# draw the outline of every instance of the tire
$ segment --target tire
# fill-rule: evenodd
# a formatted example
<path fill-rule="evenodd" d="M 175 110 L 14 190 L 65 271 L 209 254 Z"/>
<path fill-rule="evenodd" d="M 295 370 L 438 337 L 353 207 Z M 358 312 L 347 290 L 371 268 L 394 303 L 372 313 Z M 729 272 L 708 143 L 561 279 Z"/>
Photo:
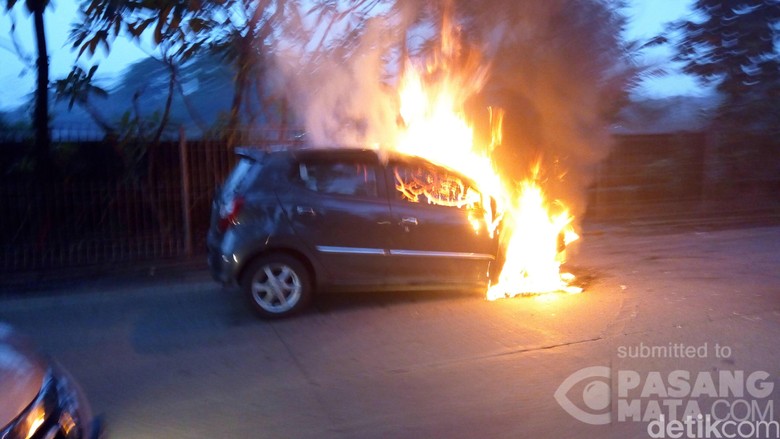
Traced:
<path fill-rule="evenodd" d="M 265 318 L 277 318 L 290 316 L 304 309 L 311 300 L 312 290 L 311 276 L 306 267 L 297 259 L 291 256 L 283 254 L 274 254 L 263 256 L 252 262 L 243 275 L 241 285 L 243 291 L 253 309 L 261 316 Z"/>

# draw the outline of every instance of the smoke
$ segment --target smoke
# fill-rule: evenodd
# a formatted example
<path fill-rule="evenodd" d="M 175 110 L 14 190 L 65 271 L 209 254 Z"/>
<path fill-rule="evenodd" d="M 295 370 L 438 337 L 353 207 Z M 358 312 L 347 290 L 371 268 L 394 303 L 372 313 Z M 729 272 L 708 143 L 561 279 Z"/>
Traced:
<path fill-rule="evenodd" d="M 277 50 L 277 66 L 283 78 L 283 90 L 304 125 L 311 143 L 357 145 L 392 144 L 398 124 L 398 105 L 395 88 L 399 71 L 405 59 L 429 55 L 438 42 L 431 42 L 429 37 L 438 38 L 445 13 L 450 12 L 463 50 L 478 51 L 488 73 L 481 91 L 466 101 L 468 115 L 474 122 L 478 136 L 489 140 L 488 105 L 505 109 L 503 144 L 494 153 L 505 177 L 518 181 L 528 177 L 533 164 L 541 160 L 540 183 L 550 197 L 563 200 L 579 218 L 586 208 L 586 191 L 596 165 L 610 149 L 609 118 L 623 94 L 630 69 L 620 38 L 624 18 L 619 14 L 620 1 L 605 0 L 551 0 L 541 1 L 485 0 L 478 2 L 459 0 L 438 3 L 420 0 L 397 1 L 360 25 L 338 24 L 342 29 L 320 49 Z"/>
<path fill-rule="evenodd" d="M 379 143 L 393 138 L 398 112 L 397 98 L 391 84 L 394 74 L 389 68 L 388 59 L 401 44 L 403 34 L 389 18 L 380 15 L 366 20 L 358 29 L 347 29 L 342 31 L 346 36 L 334 36 L 321 47 L 315 48 L 290 46 L 276 51 L 276 65 L 279 75 L 276 82 L 285 98 L 291 103 L 293 111 L 305 128 L 308 143 L 319 146 L 362 146 Z"/>
<path fill-rule="evenodd" d="M 564 0 L 517 2 L 510 0 L 485 0 L 477 6 L 465 1 L 458 6 L 475 9 L 464 13 L 472 19 L 467 24 L 467 34 L 476 41 L 485 41 L 491 64 L 491 75 L 480 97 L 481 103 L 501 107 L 506 111 L 503 146 L 497 151 L 499 162 L 507 164 L 503 170 L 506 176 L 517 180 L 530 176 L 532 164 L 540 160 L 540 183 L 551 198 L 564 200 L 578 218 L 586 208 L 586 191 L 598 162 L 606 156 L 610 149 L 609 117 L 624 89 L 624 81 L 630 69 L 625 57 L 620 36 L 623 21 L 616 2 Z"/>

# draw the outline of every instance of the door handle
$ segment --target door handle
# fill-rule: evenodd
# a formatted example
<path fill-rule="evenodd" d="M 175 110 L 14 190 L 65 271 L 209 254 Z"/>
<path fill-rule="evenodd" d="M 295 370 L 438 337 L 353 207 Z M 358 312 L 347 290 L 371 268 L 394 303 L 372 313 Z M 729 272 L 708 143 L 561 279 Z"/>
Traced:
<path fill-rule="evenodd" d="M 316 214 L 313 208 L 304 206 L 296 206 L 296 211 L 299 215 L 316 216 Z"/>
<path fill-rule="evenodd" d="M 411 217 L 403 217 L 398 225 L 406 227 L 413 225 L 413 226 L 417 226 L 418 222 L 417 218 Z"/>

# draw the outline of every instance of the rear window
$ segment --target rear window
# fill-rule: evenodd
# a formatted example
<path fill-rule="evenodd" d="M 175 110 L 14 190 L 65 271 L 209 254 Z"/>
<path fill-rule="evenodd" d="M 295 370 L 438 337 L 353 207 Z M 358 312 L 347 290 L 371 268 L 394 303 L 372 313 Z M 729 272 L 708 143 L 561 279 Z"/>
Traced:
<path fill-rule="evenodd" d="M 377 197 L 377 183 L 375 166 L 363 163 L 346 161 L 336 161 L 332 162 L 320 162 L 300 163 L 299 168 L 299 177 L 307 189 L 320 193 L 344 195 L 373 197 Z"/>

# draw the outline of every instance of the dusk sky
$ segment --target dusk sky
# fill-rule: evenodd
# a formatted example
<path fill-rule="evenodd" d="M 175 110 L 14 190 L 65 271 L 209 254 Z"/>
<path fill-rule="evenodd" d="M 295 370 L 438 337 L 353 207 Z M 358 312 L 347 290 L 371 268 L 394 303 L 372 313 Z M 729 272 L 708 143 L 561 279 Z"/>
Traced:
<path fill-rule="evenodd" d="M 34 70 L 26 70 L 14 51 L 8 32 L 11 22 L 8 13 L 3 13 L 0 18 L 0 62 L 3 66 L 0 72 L 0 80 L 4 86 L 0 88 L 0 108 L 14 107 L 24 102 L 25 95 L 32 92 L 35 76 Z M 630 6 L 626 12 L 631 21 L 625 37 L 632 39 L 648 39 L 661 32 L 665 23 L 679 18 L 688 13 L 691 0 L 629 0 Z M 70 71 L 75 55 L 67 41 L 69 28 L 77 9 L 76 0 L 52 0 L 52 7 L 46 12 L 47 40 L 51 57 L 51 80 L 64 76 Z M 122 71 L 127 65 L 145 56 L 144 52 L 135 45 L 120 38 L 107 58 L 98 55 L 91 60 L 85 59 L 85 66 L 100 60 L 99 77 L 112 78 Z M 693 79 L 679 74 L 671 74 L 664 77 L 647 80 L 641 91 L 644 96 L 659 97 L 683 94 L 703 94 Z M 21 4 L 12 11 L 17 20 L 17 33 L 24 50 L 32 57 L 34 53 L 32 21 Z M 667 70 L 674 72 L 674 67 L 669 65 L 670 50 L 664 48 L 656 48 L 644 54 L 644 62 L 659 66 L 668 66 Z"/>

